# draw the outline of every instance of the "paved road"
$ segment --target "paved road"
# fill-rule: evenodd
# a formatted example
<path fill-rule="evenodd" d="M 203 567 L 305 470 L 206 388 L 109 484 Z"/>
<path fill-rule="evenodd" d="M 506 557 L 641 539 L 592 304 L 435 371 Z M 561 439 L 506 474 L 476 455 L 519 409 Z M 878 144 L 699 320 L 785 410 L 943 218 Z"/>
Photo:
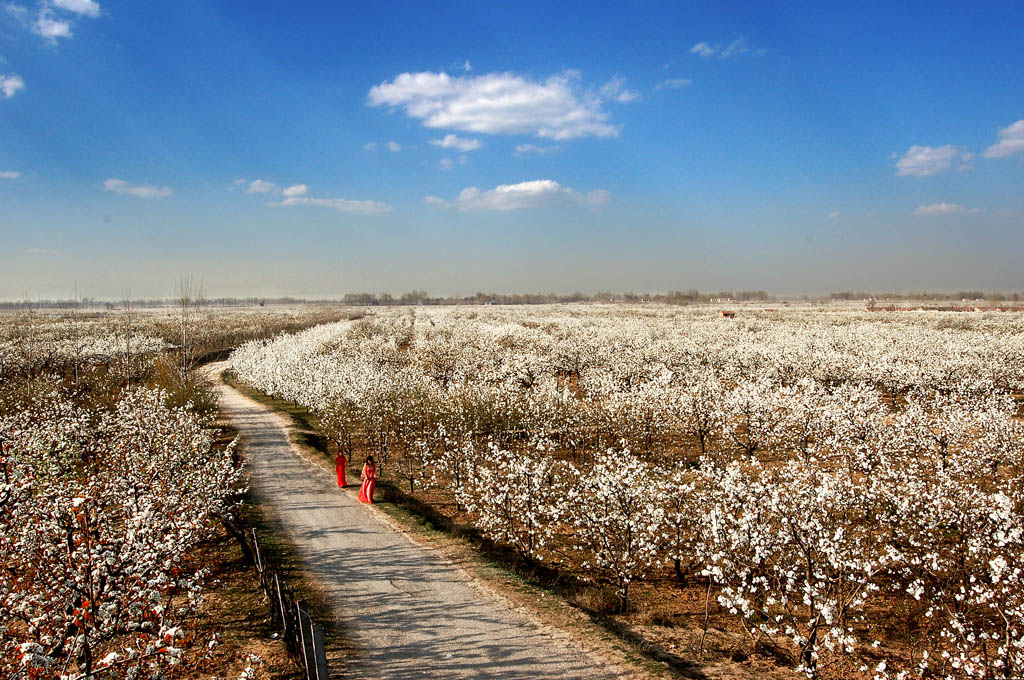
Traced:
<path fill-rule="evenodd" d="M 288 443 L 285 418 L 217 380 L 224 364 L 214 364 L 208 368 L 219 384 L 221 411 L 240 432 L 250 465 L 251 484 L 262 503 L 272 508 L 308 573 L 321 582 L 333 605 L 335 615 L 358 652 L 343 677 L 403 680 L 417 678 L 584 679 L 613 678 L 617 676 L 564 637 L 544 627 L 475 584 L 470 576 L 445 558 L 394 530 L 376 511 L 357 502 L 354 489 L 340 491 L 331 475 L 301 458 Z"/>

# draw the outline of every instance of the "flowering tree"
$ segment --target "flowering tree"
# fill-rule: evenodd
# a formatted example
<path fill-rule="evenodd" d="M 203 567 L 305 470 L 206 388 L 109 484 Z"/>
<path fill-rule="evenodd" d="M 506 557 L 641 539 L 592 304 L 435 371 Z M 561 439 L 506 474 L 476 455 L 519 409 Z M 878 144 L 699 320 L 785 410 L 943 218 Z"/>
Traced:
<path fill-rule="evenodd" d="M 537 559 L 554 532 L 558 518 L 560 486 L 557 482 L 555 462 L 550 458 L 540 455 L 514 454 L 491 444 L 488 465 L 477 468 L 468 485 L 461 488 L 459 497 L 468 510 L 477 514 L 477 524 L 489 538 L 511 546 L 528 559 Z"/>
<path fill-rule="evenodd" d="M 665 512 L 665 502 L 662 486 L 651 483 L 654 472 L 652 467 L 626 451 L 619 455 L 609 452 L 598 459 L 593 467 L 584 471 L 569 467 L 570 480 L 567 484 L 561 504 L 561 513 L 573 531 L 573 545 L 583 556 L 581 566 L 586 577 L 609 582 L 615 587 L 623 611 L 627 609 L 630 585 L 644 576 L 661 560 Z"/>
<path fill-rule="evenodd" d="M 214 449 L 208 426 L 185 409 L 167 409 L 162 391 L 135 390 L 97 418 L 54 395 L 36 402 L 32 408 L 0 422 L 0 438 L 5 440 L 0 491 L 0 665 L 4 675 L 28 671 L 34 677 L 90 678 L 100 674 L 110 677 L 162 677 L 168 667 L 183 663 L 191 647 L 206 648 L 182 627 L 200 601 L 203 571 L 189 567 L 188 553 L 234 505 L 241 473 L 232 463 L 232 452 Z"/>
<path fill-rule="evenodd" d="M 924 615 L 933 630 L 918 661 L 918 672 L 929 670 L 969 678 L 1019 678 L 1024 666 L 1024 533 L 1022 484 L 1019 478 L 990 491 L 970 480 L 959 479 L 948 472 L 915 467 L 890 471 L 892 482 L 881 522 L 891 526 L 894 534 L 890 550 L 895 563 L 893 572 L 908 594 L 924 606 Z"/>
<path fill-rule="evenodd" d="M 707 455 L 709 442 L 722 428 L 726 417 L 723 404 L 724 388 L 711 371 L 702 371 L 692 377 L 678 394 L 672 409 L 681 430 L 686 434 L 695 438 L 699 446 L 700 455 Z"/>
<path fill-rule="evenodd" d="M 879 589 L 877 577 L 889 561 L 885 538 L 862 516 L 862 504 L 850 501 L 871 491 L 844 474 L 828 473 L 794 460 L 776 471 L 752 461 L 747 469 L 736 461 L 724 469 L 707 470 L 710 512 L 700 550 L 707 565 L 704 572 L 721 585 L 719 602 L 743 620 L 750 630 L 780 646 L 783 638 L 796 645 L 799 668 L 809 677 L 816 678 L 824 652 L 851 653 L 858 643 L 850 625 L 873 592 Z"/>

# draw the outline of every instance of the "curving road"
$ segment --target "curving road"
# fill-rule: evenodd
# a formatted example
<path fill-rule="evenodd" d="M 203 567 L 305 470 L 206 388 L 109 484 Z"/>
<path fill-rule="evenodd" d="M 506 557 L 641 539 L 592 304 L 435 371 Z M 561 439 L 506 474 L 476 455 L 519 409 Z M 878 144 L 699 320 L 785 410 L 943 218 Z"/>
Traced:
<path fill-rule="evenodd" d="M 357 651 L 343 677 L 404 680 L 416 678 L 581 679 L 613 678 L 619 675 L 592 658 L 563 635 L 545 627 L 476 585 L 469 575 L 443 557 L 394 530 L 375 510 L 357 503 L 355 489 L 339 490 L 330 474 L 302 459 L 289 443 L 286 418 L 225 385 L 218 379 L 224 363 L 207 367 L 218 386 L 222 414 L 240 431 L 248 459 L 252 487 L 263 505 L 270 508 L 296 548 L 297 557 L 330 598 L 336 619 Z"/>

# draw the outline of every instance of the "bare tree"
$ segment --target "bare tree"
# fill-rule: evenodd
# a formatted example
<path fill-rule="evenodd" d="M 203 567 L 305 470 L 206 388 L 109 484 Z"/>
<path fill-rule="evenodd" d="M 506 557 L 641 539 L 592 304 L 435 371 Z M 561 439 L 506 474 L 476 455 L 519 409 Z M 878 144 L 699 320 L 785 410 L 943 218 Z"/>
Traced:
<path fill-rule="evenodd" d="M 132 361 L 132 343 L 134 336 L 133 304 L 132 303 L 130 289 L 127 289 L 123 296 L 123 307 L 125 347 L 125 378 L 127 386 L 131 384 Z"/>
<path fill-rule="evenodd" d="M 80 366 L 82 362 L 83 340 L 80 329 L 79 311 L 80 300 L 78 296 L 76 283 L 75 292 L 70 314 L 68 318 L 70 340 L 72 344 L 74 383 L 77 387 L 79 383 Z"/>
<path fill-rule="evenodd" d="M 175 287 L 174 297 L 179 309 L 180 337 L 180 359 L 181 385 L 187 388 L 191 381 L 191 372 L 196 360 L 196 351 L 198 344 L 198 326 L 199 318 L 204 301 L 204 295 L 201 284 L 195 284 L 190 276 L 183 276 L 178 281 Z"/>

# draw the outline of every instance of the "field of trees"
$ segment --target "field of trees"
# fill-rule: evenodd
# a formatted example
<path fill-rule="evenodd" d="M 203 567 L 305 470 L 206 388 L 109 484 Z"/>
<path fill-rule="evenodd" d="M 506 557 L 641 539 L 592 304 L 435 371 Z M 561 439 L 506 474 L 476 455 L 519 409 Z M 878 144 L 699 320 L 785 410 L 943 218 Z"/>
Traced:
<path fill-rule="evenodd" d="M 1024 382 L 1024 319 L 1009 313 L 889 313 L 823 309 L 743 311 L 730 320 L 706 308 L 580 305 L 525 308 L 487 307 L 380 309 L 374 316 L 248 342 L 232 354 L 231 365 L 240 380 L 265 393 L 307 405 L 340 448 L 358 460 L 372 451 L 386 476 L 449 516 L 522 555 L 523 560 L 597 584 L 611 595 L 607 612 L 626 622 L 654 622 L 663 643 L 678 640 L 681 655 L 701 659 L 723 628 L 744 641 L 744 649 L 812 678 L 1019 678 L 1024 672 L 1024 446 L 1018 401 Z"/>
<path fill-rule="evenodd" d="M 87 313 L 75 306 L 41 312 L 31 309 L 0 315 L 0 678 L 154 678 L 225 669 L 219 633 L 199 624 L 198 612 L 210 585 L 211 564 L 198 556 L 205 541 L 235 524 L 234 512 L 245 489 L 242 466 L 233 443 L 212 425 L 217 403 L 196 369 L 205 358 L 245 341 L 349 317 L 348 309 L 301 308 L 210 310 L 191 294 L 172 309 L 142 310 L 130 303 L 111 313 Z"/>

